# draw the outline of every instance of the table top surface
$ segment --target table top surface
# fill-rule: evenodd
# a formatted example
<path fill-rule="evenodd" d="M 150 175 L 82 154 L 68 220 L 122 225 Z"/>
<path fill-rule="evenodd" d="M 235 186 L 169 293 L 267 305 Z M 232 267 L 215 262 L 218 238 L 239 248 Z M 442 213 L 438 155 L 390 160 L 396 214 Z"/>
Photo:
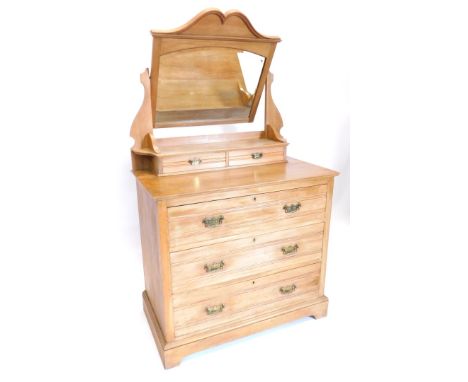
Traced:
<path fill-rule="evenodd" d="M 268 184 L 277 183 L 310 178 L 329 178 L 339 175 L 338 172 L 308 163 L 292 158 L 288 158 L 288 162 L 282 163 L 236 168 L 229 168 L 221 170 L 189 174 L 165 176 L 157 176 L 148 172 L 142 171 L 135 171 L 134 173 L 137 179 L 148 192 L 156 199 L 218 191 L 222 191 L 240 188 L 260 186 Z"/>

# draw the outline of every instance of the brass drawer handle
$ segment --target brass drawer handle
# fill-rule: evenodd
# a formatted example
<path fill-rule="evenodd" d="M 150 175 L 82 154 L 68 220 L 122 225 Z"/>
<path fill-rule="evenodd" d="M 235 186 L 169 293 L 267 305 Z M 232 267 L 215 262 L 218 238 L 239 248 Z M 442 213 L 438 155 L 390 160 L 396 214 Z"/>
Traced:
<path fill-rule="evenodd" d="M 217 314 L 218 313 L 222 312 L 225 307 L 225 305 L 224 304 L 221 304 L 217 305 L 209 306 L 205 308 L 207 315 Z"/>
<path fill-rule="evenodd" d="M 194 158 L 189 160 L 188 159 L 188 163 L 193 166 L 198 165 L 200 165 L 202 162 L 202 160 L 198 158 Z"/>
<path fill-rule="evenodd" d="M 257 153 L 252 153 L 251 155 L 252 159 L 259 159 L 263 157 L 263 153 L 261 152 L 255 152 Z"/>
<path fill-rule="evenodd" d="M 207 273 L 210 272 L 221 270 L 222 270 L 225 264 L 224 261 L 219 261 L 221 262 L 216 262 L 209 264 L 205 264 L 204 268 Z"/>
<path fill-rule="evenodd" d="M 224 217 L 223 215 L 220 215 L 211 217 L 207 218 L 204 218 L 203 221 L 202 221 L 206 228 L 207 227 L 215 227 L 222 224 Z"/>
<path fill-rule="evenodd" d="M 298 203 L 289 205 L 284 205 L 283 208 L 286 214 L 287 213 L 292 213 L 297 211 L 301 208 L 301 204 L 299 201 Z"/>
<path fill-rule="evenodd" d="M 281 287 L 279 289 L 280 293 L 283 294 L 289 294 L 295 291 L 296 287 L 297 288 L 295 284 L 292 284 L 287 286 Z"/>
<path fill-rule="evenodd" d="M 294 244 L 296 245 L 291 245 L 284 247 L 281 248 L 282 251 L 284 255 L 293 254 L 291 253 L 296 253 L 299 247 L 298 244 Z"/>

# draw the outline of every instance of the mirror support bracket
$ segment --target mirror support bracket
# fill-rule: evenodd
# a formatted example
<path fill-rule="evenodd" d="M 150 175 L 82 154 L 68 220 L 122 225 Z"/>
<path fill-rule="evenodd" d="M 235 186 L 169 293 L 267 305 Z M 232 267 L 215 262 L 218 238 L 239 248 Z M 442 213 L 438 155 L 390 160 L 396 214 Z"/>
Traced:
<path fill-rule="evenodd" d="M 141 106 L 133 121 L 130 132 L 130 136 L 134 139 L 134 145 L 132 148 L 133 153 L 144 153 L 148 155 L 159 153 L 160 151 L 155 143 L 155 139 L 153 135 L 153 130 L 152 113 L 150 92 L 150 78 L 148 68 L 140 74 L 140 80 L 144 89 L 144 98 Z"/>
<path fill-rule="evenodd" d="M 264 138 L 270 139 L 281 142 L 286 142 L 286 139 L 281 135 L 280 130 L 283 126 L 283 123 L 281 115 L 273 100 L 271 92 L 271 86 L 274 79 L 273 73 L 269 72 L 265 84 L 265 128 L 263 134 Z"/>

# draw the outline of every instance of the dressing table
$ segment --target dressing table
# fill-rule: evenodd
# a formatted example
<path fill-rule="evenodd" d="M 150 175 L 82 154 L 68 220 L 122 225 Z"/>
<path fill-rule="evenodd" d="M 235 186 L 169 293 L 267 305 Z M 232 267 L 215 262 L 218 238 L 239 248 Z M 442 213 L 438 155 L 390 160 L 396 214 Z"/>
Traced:
<path fill-rule="evenodd" d="M 306 316 L 318 318 L 326 316 L 328 300 L 324 293 L 327 250 L 334 179 L 337 172 L 287 157 L 287 142 L 280 132 L 283 122 L 271 94 L 273 76 L 269 70 L 279 38 L 261 35 L 241 12 L 233 11 L 225 13 L 209 8 L 179 28 L 167 31 L 153 31 L 152 66 L 139 76 L 144 89 L 144 99 L 131 127 L 134 144 L 131 150 L 133 172 L 136 178 L 145 285 L 143 296 L 144 310 L 165 369 L 175 366 L 188 354 Z M 258 131 L 162 138 L 155 137 L 154 129 L 250 123 L 254 121 L 262 94 L 264 99 L 264 128 Z"/>

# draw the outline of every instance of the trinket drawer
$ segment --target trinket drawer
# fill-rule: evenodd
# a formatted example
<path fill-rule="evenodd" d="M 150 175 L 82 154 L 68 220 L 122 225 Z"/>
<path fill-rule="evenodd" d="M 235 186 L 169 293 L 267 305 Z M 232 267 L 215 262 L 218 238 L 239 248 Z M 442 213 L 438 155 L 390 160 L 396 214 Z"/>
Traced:
<path fill-rule="evenodd" d="M 145 171 L 136 171 L 138 198 L 145 278 L 144 309 L 165 368 L 176 366 L 184 356 L 196 351 L 304 316 L 322 317 L 327 313 L 328 300 L 324 294 L 327 247 L 334 178 L 336 172 L 290 158 L 287 163 L 274 164 L 168 177 L 160 177 Z"/>

